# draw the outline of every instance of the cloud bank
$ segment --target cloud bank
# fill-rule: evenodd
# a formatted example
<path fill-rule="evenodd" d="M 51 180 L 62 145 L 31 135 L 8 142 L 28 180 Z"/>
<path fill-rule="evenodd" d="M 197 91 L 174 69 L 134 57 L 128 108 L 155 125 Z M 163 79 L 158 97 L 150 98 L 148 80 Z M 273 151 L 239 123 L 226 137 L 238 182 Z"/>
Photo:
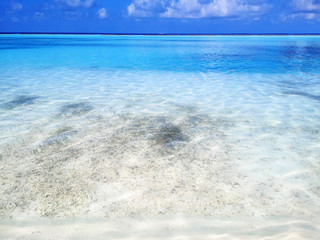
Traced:
<path fill-rule="evenodd" d="M 133 2 L 127 7 L 128 15 L 134 17 L 151 17 L 174 18 L 211 18 L 234 17 L 244 17 L 250 15 L 259 15 L 264 13 L 272 7 L 267 0 L 197 0 L 133 0 Z"/>
<path fill-rule="evenodd" d="M 70 7 L 83 7 L 88 8 L 92 7 L 93 3 L 94 5 L 95 0 L 55 0 L 58 2 L 62 4 L 64 4 Z"/>
<path fill-rule="evenodd" d="M 292 0 L 291 5 L 293 9 L 293 13 L 291 16 L 291 17 L 295 17 L 299 16 L 303 17 L 307 19 L 311 19 L 320 18 L 320 0 Z"/>

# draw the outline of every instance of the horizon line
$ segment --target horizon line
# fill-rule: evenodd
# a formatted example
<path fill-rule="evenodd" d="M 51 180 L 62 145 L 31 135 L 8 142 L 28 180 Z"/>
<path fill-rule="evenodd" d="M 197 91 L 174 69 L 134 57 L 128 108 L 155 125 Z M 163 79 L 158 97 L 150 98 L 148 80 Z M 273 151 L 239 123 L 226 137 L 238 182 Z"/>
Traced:
<path fill-rule="evenodd" d="M 124 36 L 178 36 L 320 36 L 320 33 L 102 33 L 98 32 L 94 33 L 82 32 L 0 32 L 0 35 L 9 34 L 15 34 L 28 35 L 26 34 L 35 35 L 103 35 Z"/>

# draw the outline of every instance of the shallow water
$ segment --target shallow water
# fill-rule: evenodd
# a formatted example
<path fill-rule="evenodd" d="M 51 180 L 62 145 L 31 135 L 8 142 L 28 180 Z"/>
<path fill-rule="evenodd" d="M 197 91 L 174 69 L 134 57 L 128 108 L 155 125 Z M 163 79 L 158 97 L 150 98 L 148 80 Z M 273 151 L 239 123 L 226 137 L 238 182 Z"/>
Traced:
<path fill-rule="evenodd" d="M 115 238 L 182 239 L 320 239 L 320 67 L 320 37 L 251 37 L 91 36 L 1 35 L 0 43 L 0 197 L 1 238 L 49 239 L 57 232 L 61 232 L 60 237 L 71 239 L 87 236 L 102 239 L 104 227 L 109 229 L 108 236 Z M 87 224 L 98 232 L 78 230 Z M 120 226 L 128 226 L 125 233 Z M 65 227 L 70 230 L 64 235 Z"/>

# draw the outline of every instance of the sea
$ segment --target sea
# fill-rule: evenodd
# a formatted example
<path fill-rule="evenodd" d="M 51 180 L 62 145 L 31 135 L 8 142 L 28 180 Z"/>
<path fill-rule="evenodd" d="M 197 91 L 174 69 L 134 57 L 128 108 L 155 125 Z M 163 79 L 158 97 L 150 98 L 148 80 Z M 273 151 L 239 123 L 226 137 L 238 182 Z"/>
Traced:
<path fill-rule="evenodd" d="M 185 36 L 17 34 L 1 34 L 0 39 L 0 239 L 7 239 L 255 239 L 320 239 L 320 36 Z"/>

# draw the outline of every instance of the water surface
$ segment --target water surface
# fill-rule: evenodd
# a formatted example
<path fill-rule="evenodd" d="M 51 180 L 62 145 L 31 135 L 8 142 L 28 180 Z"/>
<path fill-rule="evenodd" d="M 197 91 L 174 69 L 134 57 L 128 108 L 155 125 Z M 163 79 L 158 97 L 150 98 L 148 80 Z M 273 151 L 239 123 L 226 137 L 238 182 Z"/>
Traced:
<path fill-rule="evenodd" d="M 104 237 L 161 239 L 165 238 L 250 239 L 318 239 L 320 224 L 320 37 L 246 36 L 89 36 L 57 35 L 0 35 L 0 190 L 1 238 L 49 239 L 59 232 L 61 238 L 92 237 L 98 239 Z M 80 226 L 97 230 L 83 231 Z M 125 232 L 120 226 L 127 226 Z"/>

